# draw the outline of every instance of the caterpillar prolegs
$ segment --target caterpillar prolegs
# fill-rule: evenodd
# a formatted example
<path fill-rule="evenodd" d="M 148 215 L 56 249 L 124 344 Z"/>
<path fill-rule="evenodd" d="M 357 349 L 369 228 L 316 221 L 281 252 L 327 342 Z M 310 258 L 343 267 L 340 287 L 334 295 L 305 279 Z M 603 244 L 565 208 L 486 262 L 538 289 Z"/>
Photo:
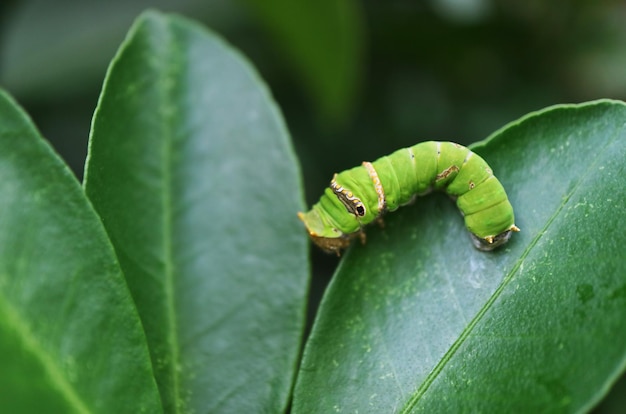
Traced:
<path fill-rule="evenodd" d="M 425 194 L 433 190 L 442 190 L 455 199 L 476 248 L 485 251 L 492 250 L 508 241 L 512 233 L 520 230 L 515 226 L 513 209 L 501 184 L 485 161 L 466 147 L 450 142 L 439 142 L 429 141 L 396 151 L 373 162 L 364 162 L 359 166 L 335 175 L 319 201 L 306 213 L 298 212 L 298 217 L 303 221 L 313 242 L 326 251 L 338 253 L 349 245 L 353 236 L 360 235 L 363 241 L 363 227 L 379 218 L 385 213 L 412 202 L 416 196 Z"/>

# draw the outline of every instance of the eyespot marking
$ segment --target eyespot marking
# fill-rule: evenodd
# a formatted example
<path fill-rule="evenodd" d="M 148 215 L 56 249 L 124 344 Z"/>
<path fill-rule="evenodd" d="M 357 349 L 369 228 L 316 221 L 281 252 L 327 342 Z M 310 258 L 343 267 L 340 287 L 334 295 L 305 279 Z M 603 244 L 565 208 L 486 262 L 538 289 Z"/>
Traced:
<path fill-rule="evenodd" d="M 338 174 L 334 174 L 333 178 L 331 181 L 330 186 L 333 191 L 338 198 L 350 213 L 358 217 L 362 217 L 366 215 L 366 210 L 364 205 L 361 200 L 357 197 L 350 191 L 344 188 L 338 184 L 336 180 Z"/>

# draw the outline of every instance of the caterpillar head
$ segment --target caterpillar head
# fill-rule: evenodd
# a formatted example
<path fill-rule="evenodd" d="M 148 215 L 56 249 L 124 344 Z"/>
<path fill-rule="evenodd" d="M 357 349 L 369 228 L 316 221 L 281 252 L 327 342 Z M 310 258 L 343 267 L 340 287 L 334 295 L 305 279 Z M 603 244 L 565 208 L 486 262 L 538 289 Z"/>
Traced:
<path fill-rule="evenodd" d="M 345 234 L 339 230 L 324 222 L 316 209 L 313 209 L 305 213 L 299 212 L 298 215 L 299 219 L 303 222 L 312 241 L 327 253 L 334 253 L 339 256 L 342 250 L 348 247 L 351 241 L 351 237 Z"/>

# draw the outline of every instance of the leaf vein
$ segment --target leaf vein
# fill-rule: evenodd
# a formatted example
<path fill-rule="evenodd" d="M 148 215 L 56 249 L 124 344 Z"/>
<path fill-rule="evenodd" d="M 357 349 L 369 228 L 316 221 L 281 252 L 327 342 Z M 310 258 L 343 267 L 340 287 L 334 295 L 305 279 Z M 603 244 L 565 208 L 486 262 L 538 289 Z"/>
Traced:
<path fill-rule="evenodd" d="M 66 398 L 69 404 L 75 408 L 78 413 L 90 413 L 91 411 L 86 404 L 78 394 L 74 386 L 68 379 L 64 370 L 56 363 L 54 358 L 42 347 L 36 336 L 28 327 L 28 323 L 21 318 L 17 310 L 0 294 L 0 314 L 4 315 L 1 319 L 13 329 L 21 340 L 25 350 L 37 358 L 51 379 L 51 383 L 55 384 L 57 388 Z"/>

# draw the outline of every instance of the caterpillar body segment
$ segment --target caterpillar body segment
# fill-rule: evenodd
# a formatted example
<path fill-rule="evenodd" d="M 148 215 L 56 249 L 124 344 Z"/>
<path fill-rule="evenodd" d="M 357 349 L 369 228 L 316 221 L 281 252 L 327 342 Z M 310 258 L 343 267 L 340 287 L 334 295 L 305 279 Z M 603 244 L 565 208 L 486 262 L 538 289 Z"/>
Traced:
<path fill-rule="evenodd" d="M 502 186 L 484 160 L 467 148 L 455 143 L 429 141 L 398 150 L 371 163 L 365 162 L 358 166 L 335 175 L 319 201 L 306 213 L 298 213 L 314 243 L 326 251 L 340 254 L 341 250 L 349 246 L 351 239 L 358 234 L 363 238 L 363 227 L 387 213 L 409 203 L 418 195 L 422 195 L 434 190 L 444 191 L 456 200 L 457 205 L 463 215 L 474 244 L 478 249 L 488 251 L 507 242 L 512 232 L 520 230 L 515 226 L 513 209 Z"/>

